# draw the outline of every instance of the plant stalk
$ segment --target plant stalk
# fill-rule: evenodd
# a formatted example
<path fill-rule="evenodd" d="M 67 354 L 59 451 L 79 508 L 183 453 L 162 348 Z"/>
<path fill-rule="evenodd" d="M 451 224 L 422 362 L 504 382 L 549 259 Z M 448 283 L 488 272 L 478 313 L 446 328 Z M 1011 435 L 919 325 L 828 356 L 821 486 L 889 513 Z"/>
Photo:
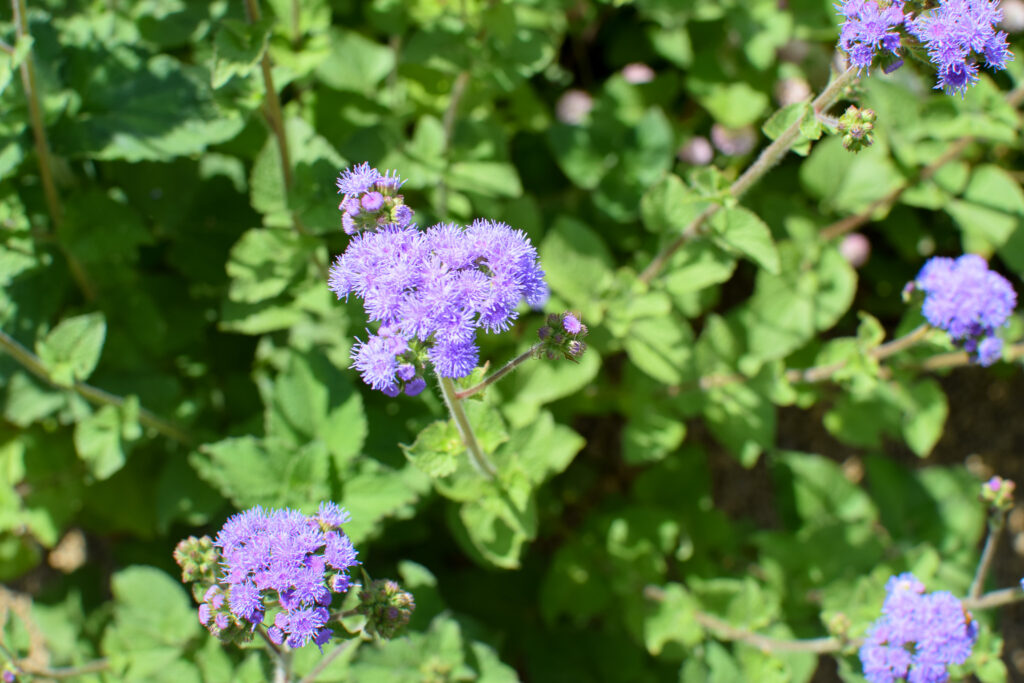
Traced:
<path fill-rule="evenodd" d="M 498 381 L 517 367 L 526 361 L 534 357 L 543 344 L 538 343 L 534 345 L 529 349 L 511 360 L 502 367 L 476 385 L 462 391 L 456 391 L 454 395 L 456 399 L 461 400 L 477 394 Z"/>
<path fill-rule="evenodd" d="M 477 440 L 474 431 L 462 404 L 461 400 L 457 397 L 455 385 L 451 378 L 439 377 L 440 385 L 443 397 L 464 444 L 471 463 L 476 470 L 487 479 L 494 479 L 497 473 L 497 469 L 484 453 Z"/>
<path fill-rule="evenodd" d="M 1002 530 L 1005 524 L 1006 510 L 993 509 L 989 518 L 988 531 L 983 551 L 968 593 L 968 598 L 976 600 L 981 596 L 984 583 L 992 563 Z"/>
<path fill-rule="evenodd" d="M 800 136 L 800 122 L 798 119 L 786 129 L 769 146 L 764 149 L 755 161 L 729 188 L 730 195 L 737 199 L 764 176 L 766 172 L 780 162 Z M 651 261 L 638 278 L 643 283 L 650 284 L 666 265 L 673 255 L 689 240 L 698 234 L 707 220 L 723 207 L 719 204 L 713 204 L 696 216 L 684 230 Z M 815 115 L 820 115 L 839 99 L 844 89 L 857 79 L 857 69 L 848 68 L 833 80 L 818 96 L 812 103 L 812 108 Z"/>

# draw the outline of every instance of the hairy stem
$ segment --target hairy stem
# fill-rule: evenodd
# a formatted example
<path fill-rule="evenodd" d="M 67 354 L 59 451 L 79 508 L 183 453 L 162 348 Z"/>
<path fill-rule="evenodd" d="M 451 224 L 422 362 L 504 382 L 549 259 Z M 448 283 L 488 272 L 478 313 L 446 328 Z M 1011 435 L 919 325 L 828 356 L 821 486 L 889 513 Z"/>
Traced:
<path fill-rule="evenodd" d="M 931 329 L 929 325 L 924 324 L 905 335 L 878 346 L 868 351 L 867 355 L 877 360 L 883 360 L 897 353 L 920 343 Z M 847 360 L 834 363 L 802 369 L 788 369 L 785 374 L 786 380 L 791 383 L 813 383 L 828 380 L 847 365 Z M 709 375 L 701 378 L 698 382 L 699 388 L 703 390 L 746 381 L 748 377 L 738 374 L 725 374 L 723 375 Z"/>
<path fill-rule="evenodd" d="M 57 230 L 62 226 L 64 217 L 63 210 L 57 191 L 52 168 L 52 161 L 49 143 L 46 134 L 33 55 L 31 49 L 19 67 L 22 82 L 28 104 L 30 123 L 32 130 L 40 178 L 48 211 L 53 229 Z M 58 246 L 66 260 L 71 274 L 86 300 L 91 301 L 96 298 L 96 290 L 78 259 L 62 246 Z M 27 38 L 29 33 L 25 0 L 11 0 L 12 11 L 18 39 Z"/>
<path fill-rule="evenodd" d="M 0 347 L 25 368 L 40 379 L 56 388 L 68 389 L 52 380 L 46 367 L 38 357 L 4 332 L 0 330 Z M 186 445 L 193 445 L 194 441 L 191 436 L 171 423 L 140 406 L 138 418 L 141 424 L 173 440 Z M 112 405 L 118 408 L 125 403 L 125 399 L 85 383 L 77 382 L 69 388 L 95 405 Z"/>
<path fill-rule="evenodd" d="M 786 129 L 769 146 L 764 149 L 755 161 L 729 188 L 730 196 L 738 198 L 763 177 L 767 171 L 780 162 L 800 136 L 800 123 L 798 119 Z M 658 275 L 678 249 L 699 233 L 706 221 L 721 209 L 721 204 L 715 204 L 708 207 L 692 220 L 683 231 L 657 255 L 638 277 L 641 282 L 648 284 Z M 844 89 L 857 79 L 856 69 L 849 68 L 834 79 L 812 103 L 813 112 L 817 115 L 825 111 L 838 100 Z"/>
<path fill-rule="evenodd" d="M 456 391 L 454 395 L 457 399 L 461 400 L 472 396 L 498 381 L 517 367 L 526 361 L 534 357 L 543 344 L 538 343 L 532 346 L 526 351 L 511 360 L 498 370 L 493 373 L 477 384 L 467 389 L 460 391 Z"/>
<path fill-rule="evenodd" d="M 977 138 L 971 134 L 958 139 L 941 155 L 926 166 L 912 179 L 908 179 L 881 198 L 875 200 L 859 213 L 841 219 L 823 228 L 820 234 L 824 240 L 832 240 L 856 229 L 871 220 L 872 216 L 880 209 L 888 209 L 910 188 L 919 182 L 931 179 L 943 166 L 959 157 Z M 1015 108 L 1024 100 L 1024 86 L 1019 86 L 1005 95 L 1006 102 Z"/>
<path fill-rule="evenodd" d="M 999 509 L 992 509 L 989 519 L 986 541 L 973 579 L 968 594 L 968 598 L 976 600 L 981 596 L 983 586 L 995 554 L 1001 533 L 1005 525 L 1006 511 Z"/>
<path fill-rule="evenodd" d="M 484 453 L 477 440 L 471 424 L 468 419 L 461 401 L 456 395 L 456 388 L 451 378 L 439 377 L 441 390 L 446 404 L 466 448 L 469 459 L 474 468 L 487 479 L 493 479 L 497 473 L 497 469 Z"/>
<path fill-rule="evenodd" d="M 470 73 L 467 69 L 458 74 L 453 84 L 448 105 L 443 117 L 443 140 L 441 157 L 447 162 L 459 105 L 468 85 L 470 78 Z M 447 212 L 448 190 L 446 179 L 443 174 L 438 187 L 438 213 L 443 218 Z"/>

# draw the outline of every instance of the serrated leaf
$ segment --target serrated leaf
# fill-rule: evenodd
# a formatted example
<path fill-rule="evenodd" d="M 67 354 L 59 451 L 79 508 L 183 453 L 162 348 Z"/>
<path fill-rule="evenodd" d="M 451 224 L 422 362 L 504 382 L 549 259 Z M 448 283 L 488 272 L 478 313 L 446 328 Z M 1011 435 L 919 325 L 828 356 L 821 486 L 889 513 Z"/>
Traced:
<path fill-rule="evenodd" d="M 258 23 L 248 23 L 235 19 L 223 19 L 214 39 L 213 63 L 211 77 L 212 88 L 218 89 L 235 76 L 246 77 L 256 68 L 267 48 L 267 41 L 270 33 L 271 21 L 267 18 Z"/>
<path fill-rule="evenodd" d="M 747 257 L 770 273 L 777 274 L 780 267 L 779 256 L 768 226 L 754 213 L 742 207 L 733 207 L 720 210 L 711 218 L 711 225 L 716 232 L 717 241 Z"/>
<path fill-rule="evenodd" d="M 99 361 L 106 334 L 106 321 L 102 313 L 92 313 L 65 319 L 55 327 L 41 340 L 36 342 L 36 352 L 54 382 L 63 386 L 70 386 L 77 382 L 84 381 L 91 375 Z"/>
<path fill-rule="evenodd" d="M 703 630 L 696 620 L 695 613 L 699 607 L 698 603 L 681 584 L 671 583 L 659 591 L 659 598 L 651 603 L 644 621 L 644 643 L 650 653 L 656 656 L 660 654 L 667 643 L 676 642 L 690 648 L 702 641 L 704 635 Z"/>

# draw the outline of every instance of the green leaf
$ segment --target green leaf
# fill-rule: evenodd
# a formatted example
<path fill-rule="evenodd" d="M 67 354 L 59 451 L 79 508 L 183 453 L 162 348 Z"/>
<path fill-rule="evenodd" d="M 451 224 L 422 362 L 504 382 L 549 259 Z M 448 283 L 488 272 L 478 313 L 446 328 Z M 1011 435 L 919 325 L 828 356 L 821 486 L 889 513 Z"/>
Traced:
<path fill-rule="evenodd" d="M 346 524 L 345 530 L 355 544 L 382 534 L 385 528 L 383 521 L 390 518 L 409 519 L 416 513 L 416 504 L 430 489 L 430 480 L 415 467 L 409 466 L 399 469 L 388 467 L 368 458 L 358 460 L 356 470 L 344 476 L 342 493 L 339 502 L 352 514 L 352 521 Z"/>
<path fill-rule="evenodd" d="M 632 464 L 644 464 L 661 460 L 678 448 L 686 435 L 686 424 L 674 417 L 660 413 L 656 404 L 642 402 L 637 406 L 631 406 L 635 409 L 622 433 L 623 461 Z"/>
<path fill-rule="evenodd" d="M 282 438 L 299 447 L 315 439 L 324 444 L 330 452 L 339 471 L 344 473 L 348 462 L 359 454 L 367 435 L 367 424 L 361 396 L 353 387 L 346 374 L 331 364 L 323 355 L 314 353 L 302 354 L 293 351 L 283 374 L 277 377 L 267 408 L 267 436 Z"/>
<path fill-rule="evenodd" d="M 198 674 L 191 665 L 180 661 L 186 647 L 201 633 L 201 627 L 195 615 L 195 606 L 178 580 L 155 568 L 142 566 L 135 566 L 122 570 L 113 576 L 111 587 L 114 597 L 113 621 L 103 634 L 102 647 L 118 680 L 129 681 L 199 681 Z"/>
<path fill-rule="evenodd" d="M 214 46 L 211 82 L 213 88 L 220 88 L 235 76 L 246 77 L 255 69 L 265 53 L 272 22 L 268 19 L 252 24 L 235 19 L 223 19 L 214 39 Z"/>
<path fill-rule="evenodd" d="M 776 427 L 775 406 L 749 382 L 735 382 L 709 390 L 704 410 L 704 417 L 713 435 L 735 455 L 744 467 L 752 467 L 762 452 L 774 446 Z"/>
<path fill-rule="evenodd" d="M 53 131 L 54 145 L 66 155 L 106 160 L 122 159 L 128 161 L 167 161 L 176 157 L 203 152 L 208 146 L 233 138 L 244 126 L 246 113 L 218 102 L 209 86 L 210 76 L 206 69 L 183 64 L 169 55 L 158 55 L 147 58 L 123 46 L 115 46 L 107 53 L 101 53 L 77 63 L 84 73 L 78 74 L 83 99 L 81 108 L 72 115 L 63 118 Z"/>
<path fill-rule="evenodd" d="M 243 303 L 257 303 L 281 294 L 293 281 L 305 274 L 311 252 L 309 243 L 291 229 L 254 228 L 245 232 L 232 248 L 226 268 L 231 281 L 228 295 L 231 300 Z"/>
<path fill-rule="evenodd" d="M 982 245 L 971 250 L 988 250 L 1002 247 L 1014 232 L 1024 227 L 1024 192 L 1017 181 L 1003 169 L 991 164 L 983 164 L 974 169 L 962 200 L 953 200 L 945 208 L 965 233 L 965 237 Z"/>
<path fill-rule="evenodd" d="M 632 362 L 651 377 L 666 384 L 677 384 L 692 375 L 692 352 L 693 332 L 686 322 L 673 316 L 661 318 L 646 318 L 634 321 L 624 342 L 626 352 Z"/>
<path fill-rule="evenodd" d="M 70 386 L 77 382 L 84 381 L 91 375 L 99 361 L 106 334 L 106 321 L 102 313 L 92 313 L 64 319 L 41 340 L 36 342 L 36 352 L 54 382 L 63 386 Z"/>
<path fill-rule="evenodd" d="M 723 208 L 713 216 L 710 222 L 719 243 L 747 257 L 770 273 L 778 275 L 780 267 L 779 256 L 768 226 L 754 213 L 742 207 Z"/>
<path fill-rule="evenodd" d="M 448 171 L 447 176 L 448 182 L 452 188 L 460 191 L 479 194 L 488 197 L 518 197 L 522 195 L 522 186 L 515 168 L 511 163 L 490 161 L 464 161 L 454 163 Z"/>
<path fill-rule="evenodd" d="M 353 683 L 376 683 L 385 680 L 395 683 L 421 683 L 427 674 L 432 680 L 445 681 L 474 680 L 477 674 L 467 665 L 462 633 L 458 624 L 450 615 L 442 614 L 433 620 L 428 631 L 421 633 L 411 633 L 387 642 L 382 641 L 361 647 L 358 656 L 351 666 L 349 680 Z"/>
<path fill-rule="evenodd" d="M 395 68 L 395 54 L 391 48 L 369 39 L 355 31 L 334 27 L 331 32 L 330 43 L 331 48 L 330 55 L 317 67 L 316 74 L 319 80 L 330 87 L 339 90 L 356 92 L 369 95 L 373 93 L 378 84 Z"/>
<path fill-rule="evenodd" d="M 736 268 L 736 260 L 710 240 L 692 240 L 686 242 L 673 256 L 663 275 L 659 279 L 663 282 L 667 292 L 676 297 L 702 291 L 706 288 L 729 280 Z"/>
<path fill-rule="evenodd" d="M 411 463 L 431 478 L 442 478 L 454 473 L 458 467 L 459 459 L 466 450 L 455 424 L 451 420 L 443 421 L 438 420 L 432 423 L 420 432 L 412 446 L 400 444 L 405 455 Z"/>
<path fill-rule="evenodd" d="M 727 127 L 738 128 L 752 124 L 759 119 L 770 102 L 769 97 L 764 93 L 741 81 L 727 82 L 698 81 L 694 79 L 691 83 L 691 88 L 700 103 L 712 116 L 718 122 Z"/>
<path fill-rule="evenodd" d="M 12 80 L 15 72 L 30 53 L 32 48 L 33 42 L 31 35 L 20 35 L 14 44 L 12 52 L 0 51 L 0 94 L 1 96 Z M 0 176 L 4 175 L 0 172 Z"/>
<path fill-rule="evenodd" d="M 660 654 L 667 643 L 677 642 L 689 648 L 703 641 L 704 633 L 696 618 L 695 613 L 700 606 L 697 602 L 681 584 L 671 582 L 660 591 L 658 599 L 651 602 L 644 623 L 644 641 L 648 651 L 655 656 Z"/>
<path fill-rule="evenodd" d="M 600 314 L 595 310 L 598 303 L 597 299 L 610 285 L 614 276 L 612 269 L 614 263 L 608 248 L 598 234 L 576 219 L 562 216 L 551 226 L 539 248 L 540 261 L 546 273 L 546 279 L 553 292 L 564 299 L 572 307 L 581 311 L 587 321 L 599 322 Z"/>
<path fill-rule="evenodd" d="M 905 387 L 904 411 L 901 424 L 903 436 L 911 450 L 920 457 L 925 457 L 930 453 L 942 435 L 949 409 L 947 398 L 940 385 L 935 380 L 925 379 Z"/>
<path fill-rule="evenodd" d="M 895 165 L 883 140 L 877 139 L 873 146 L 854 155 L 842 147 L 841 137 L 831 136 L 815 146 L 809 157 L 800 167 L 800 179 L 802 184 L 815 195 L 822 199 L 823 210 L 845 213 L 855 213 L 861 211 L 905 182 L 904 178 Z"/>
<path fill-rule="evenodd" d="M 330 497 L 329 475 L 329 452 L 322 442 L 314 441 L 299 449 L 273 441 L 263 441 L 251 436 L 229 438 L 203 447 L 190 457 L 190 462 L 200 476 L 241 509 L 257 505 L 280 507 L 310 507 Z"/>
<path fill-rule="evenodd" d="M 651 232 L 658 233 L 678 234 L 683 232 L 695 217 L 713 203 L 706 198 L 701 196 L 686 186 L 684 182 L 676 174 L 668 174 L 661 181 L 650 188 L 644 195 L 641 202 L 641 214 L 644 227 Z"/>
<path fill-rule="evenodd" d="M 92 475 L 99 480 L 106 479 L 122 468 L 125 461 L 125 455 L 121 446 L 121 434 L 122 430 L 121 419 L 118 409 L 110 404 L 100 408 L 90 416 L 81 420 L 75 425 L 74 436 L 75 447 L 79 456 L 87 465 Z"/>
<path fill-rule="evenodd" d="M 791 451 L 775 453 L 772 460 L 783 466 L 791 479 L 788 483 L 793 497 L 794 510 L 804 524 L 812 526 L 825 525 L 835 520 L 850 524 L 858 522 L 875 522 L 878 518 L 878 512 L 870 496 L 847 479 L 840 465 L 822 456 Z"/>

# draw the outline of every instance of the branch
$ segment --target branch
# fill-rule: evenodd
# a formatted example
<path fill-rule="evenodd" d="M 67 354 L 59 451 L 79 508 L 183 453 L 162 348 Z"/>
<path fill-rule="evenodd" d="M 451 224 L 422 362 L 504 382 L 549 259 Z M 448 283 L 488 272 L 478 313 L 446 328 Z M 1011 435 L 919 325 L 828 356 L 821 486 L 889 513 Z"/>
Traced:
<path fill-rule="evenodd" d="M 443 397 L 463 442 L 466 447 L 469 460 L 476 470 L 487 479 L 492 480 L 497 473 L 497 469 L 483 451 L 475 437 L 475 433 L 462 404 L 461 400 L 457 398 L 454 383 L 450 377 L 439 377 Z"/>
<path fill-rule="evenodd" d="M 461 391 L 456 391 L 454 395 L 456 399 L 462 400 L 482 391 L 502 378 L 524 362 L 534 357 L 543 344 L 539 343 L 532 346 L 526 351 L 511 360 L 505 365 L 494 373 L 486 378 L 476 385 Z"/>
<path fill-rule="evenodd" d="M 822 229 L 821 235 L 824 240 L 832 240 L 856 229 L 869 221 L 874 214 L 881 209 L 888 209 L 911 187 L 919 182 L 931 179 L 940 168 L 959 157 L 977 138 L 973 134 L 958 138 L 945 152 L 922 169 L 913 180 L 908 179 L 884 196 L 871 202 L 865 209 L 858 213 L 839 220 Z M 1007 94 L 1005 98 L 1008 104 L 1016 108 L 1024 99 L 1024 86 L 1019 86 Z"/>
<path fill-rule="evenodd" d="M 968 597 L 975 600 L 980 597 L 985 580 L 995 555 L 995 551 L 1006 520 L 1006 510 L 993 509 L 989 520 L 987 536 L 983 551 L 968 593 Z"/>
<path fill-rule="evenodd" d="M 51 152 L 46 134 L 35 69 L 33 51 L 29 50 L 19 68 L 29 110 L 30 123 L 32 130 L 40 178 L 49 215 L 54 229 L 59 230 L 63 223 L 64 215 L 55 184 L 51 163 Z M 60 244 L 60 250 L 65 258 L 72 276 L 87 301 L 96 299 L 96 290 L 78 259 Z M 17 34 L 19 40 L 30 38 L 25 0 L 11 0 L 12 12 Z"/>
<path fill-rule="evenodd" d="M 742 642 L 758 648 L 763 651 L 778 652 L 806 652 L 822 654 L 838 652 L 845 648 L 849 643 L 834 637 L 828 637 L 812 639 L 782 639 L 764 635 L 751 631 L 733 626 L 715 616 L 705 612 L 697 611 L 694 616 L 696 621 L 703 627 L 714 632 L 722 640 Z"/>
<path fill-rule="evenodd" d="M 449 103 L 443 118 L 443 141 L 441 155 L 445 162 L 447 171 L 449 153 L 456 120 L 458 107 L 468 85 L 470 77 L 470 70 L 464 70 L 458 74 L 452 88 Z M 438 213 L 443 218 L 447 211 L 448 189 L 445 173 L 443 174 L 438 187 Z"/>
<path fill-rule="evenodd" d="M 59 384 L 52 380 L 46 367 L 38 357 L 0 329 L 0 347 L 31 373 L 48 384 L 59 389 L 70 389 L 92 403 L 98 405 L 112 405 L 120 408 L 125 402 L 124 398 L 85 383 L 77 382 L 70 387 Z M 140 406 L 138 419 L 140 423 L 173 440 L 188 446 L 194 445 L 194 440 L 190 435 L 174 425 L 146 409 Z"/>
<path fill-rule="evenodd" d="M 780 162 L 800 136 L 800 121 L 797 120 L 781 133 L 769 146 L 764 149 L 755 161 L 729 188 L 729 194 L 737 199 L 764 176 L 766 172 Z M 638 277 L 639 281 L 648 284 L 657 276 L 677 250 L 700 232 L 705 222 L 723 207 L 719 204 L 712 204 L 693 219 L 683 232 L 657 255 Z M 857 69 L 848 68 L 832 81 L 812 103 L 812 110 L 817 117 L 837 101 L 845 88 L 857 79 Z"/>

